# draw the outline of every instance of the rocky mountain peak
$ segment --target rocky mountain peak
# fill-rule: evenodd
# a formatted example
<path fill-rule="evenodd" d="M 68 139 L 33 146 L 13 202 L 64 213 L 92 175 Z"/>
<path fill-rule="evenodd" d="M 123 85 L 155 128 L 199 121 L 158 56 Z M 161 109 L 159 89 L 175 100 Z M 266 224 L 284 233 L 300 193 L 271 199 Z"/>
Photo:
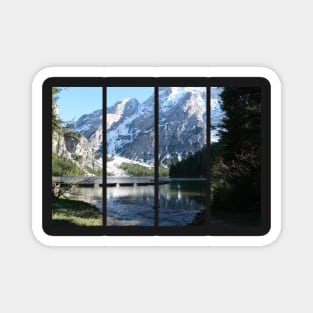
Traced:
<path fill-rule="evenodd" d="M 162 164 L 166 165 L 173 158 L 180 159 L 201 149 L 206 143 L 206 87 L 159 87 L 159 156 Z M 140 103 L 137 99 L 132 98 L 122 99 L 111 106 L 107 108 L 107 150 L 108 154 L 122 157 L 133 160 L 152 164 L 154 160 L 154 93 L 149 98 Z M 94 151 L 101 153 L 102 149 L 103 132 L 102 125 L 102 110 L 98 110 L 90 114 L 83 115 L 74 125 L 74 129 L 84 135 L 88 140 Z M 217 104 L 211 112 L 215 125 L 220 119 L 220 109 Z"/>

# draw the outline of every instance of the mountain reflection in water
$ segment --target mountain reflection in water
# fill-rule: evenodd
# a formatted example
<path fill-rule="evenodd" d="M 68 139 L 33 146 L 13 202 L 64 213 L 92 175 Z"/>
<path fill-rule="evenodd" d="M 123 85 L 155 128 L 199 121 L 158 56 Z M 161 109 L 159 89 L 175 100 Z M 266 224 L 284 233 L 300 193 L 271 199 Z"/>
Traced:
<path fill-rule="evenodd" d="M 130 187 L 111 187 L 107 188 L 107 226 L 154 226 L 154 186 L 132 186 Z"/>
<path fill-rule="evenodd" d="M 171 181 L 167 184 L 159 186 L 159 226 L 184 226 L 190 224 L 197 213 L 205 209 L 206 194 L 205 189 L 206 185 L 206 181 Z M 154 186 L 107 187 L 107 226 L 154 226 Z"/>

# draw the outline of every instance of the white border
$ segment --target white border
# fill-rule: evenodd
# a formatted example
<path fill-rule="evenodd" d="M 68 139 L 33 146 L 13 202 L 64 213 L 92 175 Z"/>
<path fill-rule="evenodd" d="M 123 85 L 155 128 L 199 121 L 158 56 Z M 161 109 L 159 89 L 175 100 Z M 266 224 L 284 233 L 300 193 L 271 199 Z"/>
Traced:
<path fill-rule="evenodd" d="M 43 69 L 35 76 L 32 86 L 32 227 L 35 237 L 43 244 L 50 246 L 262 246 L 270 244 L 278 238 L 281 228 L 281 86 L 279 78 L 272 70 L 261 67 L 52 67 Z M 42 230 L 42 112 L 42 84 L 48 77 L 141 77 L 264 77 L 271 83 L 271 230 L 263 236 L 49 236 Z"/>

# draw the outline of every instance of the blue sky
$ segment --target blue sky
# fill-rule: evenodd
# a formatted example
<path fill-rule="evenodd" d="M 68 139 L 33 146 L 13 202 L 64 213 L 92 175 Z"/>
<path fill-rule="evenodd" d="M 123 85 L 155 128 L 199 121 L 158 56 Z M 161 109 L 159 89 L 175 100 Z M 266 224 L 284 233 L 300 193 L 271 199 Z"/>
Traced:
<path fill-rule="evenodd" d="M 127 98 L 135 98 L 141 103 L 147 99 L 152 95 L 154 91 L 154 87 L 107 87 L 107 107 L 109 107 L 116 103 L 118 101 Z"/>
<path fill-rule="evenodd" d="M 99 109 L 102 109 L 102 87 L 68 87 L 64 88 L 60 87 L 62 89 L 58 96 L 57 104 L 59 108 L 59 113 L 61 120 L 67 122 L 67 121 L 76 120 L 84 114 L 88 113 L 87 114 Z"/>
<path fill-rule="evenodd" d="M 57 101 L 59 109 L 59 114 L 62 121 L 67 121 L 76 120 L 84 114 L 87 114 L 102 108 L 102 87 L 70 87 L 62 88 L 61 91 L 58 95 L 59 99 Z M 154 92 L 154 87 L 107 87 L 107 107 L 111 106 L 118 101 L 127 98 L 135 98 L 140 102 L 142 102 L 149 98 Z M 222 88 L 212 87 L 211 92 L 211 99 L 218 98 L 219 94 L 222 90 Z"/>

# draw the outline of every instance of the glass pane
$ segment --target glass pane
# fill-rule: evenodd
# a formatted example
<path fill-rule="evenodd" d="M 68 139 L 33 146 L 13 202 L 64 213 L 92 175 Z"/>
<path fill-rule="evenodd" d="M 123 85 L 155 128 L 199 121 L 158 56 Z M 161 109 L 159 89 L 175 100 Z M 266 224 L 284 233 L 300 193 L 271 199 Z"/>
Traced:
<path fill-rule="evenodd" d="M 257 87 L 211 87 L 211 131 L 212 135 L 211 146 L 211 221 L 212 225 L 239 226 L 254 226 L 260 224 L 261 210 L 261 88 Z"/>
<path fill-rule="evenodd" d="M 52 114 L 52 184 L 53 188 L 52 215 L 53 224 L 58 225 L 95 226 L 102 226 L 103 217 L 102 214 L 102 161 L 102 87 L 54 87 L 52 90 L 52 103 L 53 107 Z"/>
<path fill-rule="evenodd" d="M 107 226 L 154 226 L 154 139 L 154 87 L 107 87 L 107 182 L 106 186 L 107 196 Z"/>
<path fill-rule="evenodd" d="M 159 226 L 182 226 L 205 225 L 207 216 L 207 181 L 206 177 L 207 169 L 207 139 L 206 132 L 207 114 L 206 87 L 159 87 L 159 178 L 160 182 L 159 191 Z"/>

